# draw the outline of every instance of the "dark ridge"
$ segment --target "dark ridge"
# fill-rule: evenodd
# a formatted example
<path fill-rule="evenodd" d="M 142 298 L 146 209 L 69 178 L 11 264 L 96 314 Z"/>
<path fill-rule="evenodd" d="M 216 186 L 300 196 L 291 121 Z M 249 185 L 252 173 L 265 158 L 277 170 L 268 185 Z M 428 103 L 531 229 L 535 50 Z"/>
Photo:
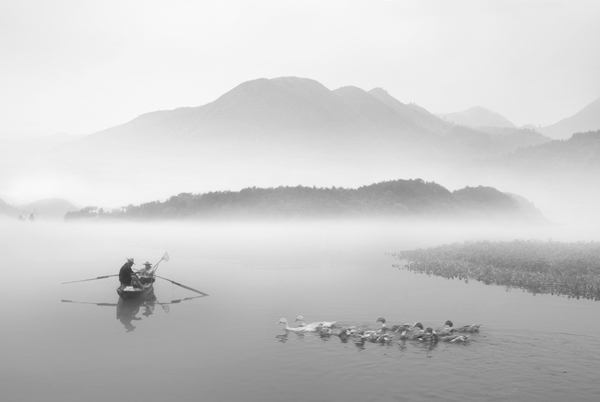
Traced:
<path fill-rule="evenodd" d="M 246 188 L 238 192 L 230 191 L 212 192 L 201 194 L 184 193 L 174 196 L 163 202 L 157 201 L 124 207 L 119 210 L 108 212 L 96 207 L 88 207 L 65 215 L 66 220 L 91 218 L 102 219 L 106 218 L 136 220 L 159 219 L 292 219 L 322 219 L 396 217 L 400 218 L 415 217 L 462 217 L 531 219 L 530 210 L 522 209 L 522 203 L 512 196 L 489 187 L 466 188 L 453 193 L 437 183 L 417 179 L 388 181 L 361 187 L 357 189 L 304 187 Z"/>

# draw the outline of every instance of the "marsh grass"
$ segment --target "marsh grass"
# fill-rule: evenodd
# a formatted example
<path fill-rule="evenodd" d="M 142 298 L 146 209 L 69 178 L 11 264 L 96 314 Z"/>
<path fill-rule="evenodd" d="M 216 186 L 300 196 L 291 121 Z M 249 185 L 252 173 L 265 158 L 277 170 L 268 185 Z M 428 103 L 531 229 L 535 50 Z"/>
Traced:
<path fill-rule="evenodd" d="M 430 275 L 440 276 L 448 279 L 474 280 L 489 284 L 503 285 L 509 288 L 519 288 L 534 294 L 549 294 L 566 296 L 570 298 L 600 300 L 600 242 L 583 242 L 569 243 L 549 241 L 517 240 L 510 242 L 491 242 L 487 241 L 456 243 L 425 249 L 405 250 L 391 255 L 402 262 L 393 266 Z"/>

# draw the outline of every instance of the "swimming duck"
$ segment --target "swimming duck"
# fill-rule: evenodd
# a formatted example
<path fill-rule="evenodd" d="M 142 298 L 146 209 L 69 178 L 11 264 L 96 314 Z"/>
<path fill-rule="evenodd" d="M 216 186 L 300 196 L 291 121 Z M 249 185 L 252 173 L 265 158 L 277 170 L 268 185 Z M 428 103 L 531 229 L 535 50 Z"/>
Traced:
<path fill-rule="evenodd" d="M 285 324 L 285 328 L 287 331 L 300 332 L 314 332 L 314 329 L 308 329 L 304 327 L 289 327 L 287 320 L 285 318 L 281 318 L 278 324 Z"/>
<path fill-rule="evenodd" d="M 376 342 L 385 343 L 391 342 L 393 339 L 393 335 L 387 334 L 387 333 L 377 337 Z"/>
<path fill-rule="evenodd" d="M 381 322 L 381 327 L 379 331 L 379 332 L 383 333 L 389 329 L 386 324 L 386 320 L 384 317 L 380 317 L 374 322 L 376 323 Z"/>
<path fill-rule="evenodd" d="M 470 325 L 466 325 L 458 328 L 453 329 L 457 332 L 466 332 L 470 333 L 479 332 L 479 328 L 481 324 L 474 324 Z"/>
<path fill-rule="evenodd" d="M 379 331 L 376 331 L 371 330 L 367 331 L 364 331 L 362 335 L 360 335 L 360 339 L 363 341 L 367 341 L 366 340 L 374 342 L 375 341 L 379 338 L 380 334 Z"/>
<path fill-rule="evenodd" d="M 318 332 L 321 337 L 327 337 L 332 335 L 333 333 L 332 329 L 327 327 L 320 327 L 317 332 Z"/>
<path fill-rule="evenodd" d="M 379 317 L 375 322 L 380 322 L 382 323 L 381 332 L 385 331 L 390 330 L 393 332 L 397 332 L 402 331 L 411 327 L 411 325 L 407 323 L 398 325 L 394 325 L 390 327 L 388 327 L 386 323 L 386 319 L 383 317 Z"/>
<path fill-rule="evenodd" d="M 441 340 L 445 342 L 457 342 L 455 343 L 465 342 L 468 340 L 469 336 L 467 335 L 451 335 L 447 336 L 441 337 Z"/>
<path fill-rule="evenodd" d="M 420 339 L 420 338 L 425 332 L 423 325 L 419 322 L 417 322 L 414 324 L 409 328 L 402 332 L 400 340 L 401 339 L 407 339 L 411 340 Z"/>
<path fill-rule="evenodd" d="M 360 330 L 355 326 L 351 326 L 346 329 L 348 335 L 350 336 L 354 336 L 358 334 L 359 334 Z"/>
<path fill-rule="evenodd" d="M 409 329 L 413 326 L 409 323 L 405 323 L 405 324 L 396 325 L 392 327 L 392 331 L 395 332 L 401 332 Z"/>
<path fill-rule="evenodd" d="M 423 324 L 419 322 L 416 322 L 407 330 L 412 333 L 424 332 L 424 328 Z"/>
<path fill-rule="evenodd" d="M 454 330 L 452 321 L 448 320 L 447 320 L 442 328 L 436 331 L 440 337 L 442 336 L 446 336 L 451 335 Z"/>
<path fill-rule="evenodd" d="M 303 316 L 298 316 L 295 321 L 296 322 L 300 321 L 299 327 L 302 327 L 315 328 L 319 326 L 324 327 L 332 327 L 338 321 L 330 322 L 316 322 L 308 324 L 305 323 L 304 320 Z"/>
<path fill-rule="evenodd" d="M 431 327 L 427 327 L 424 332 L 425 333 L 420 334 L 419 338 L 417 338 L 421 341 L 429 341 L 436 342 L 440 339 L 437 333 Z"/>
<path fill-rule="evenodd" d="M 348 328 L 343 328 L 339 334 L 337 334 L 343 342 L 347 341 L 350 336 L 351 336 L 350 329 Z"/>

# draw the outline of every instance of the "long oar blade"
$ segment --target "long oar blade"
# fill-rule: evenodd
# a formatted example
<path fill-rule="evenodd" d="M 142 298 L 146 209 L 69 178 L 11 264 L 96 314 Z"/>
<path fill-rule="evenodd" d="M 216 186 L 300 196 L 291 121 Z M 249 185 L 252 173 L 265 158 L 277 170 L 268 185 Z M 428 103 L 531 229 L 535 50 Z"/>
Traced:
<path fill-rule="evenodd" d="M 171 304 L 181 303 L 182 301 L 186 301 L 202 297 L 205 297 L 205 295 L 201 295 L 199 296 L 188 297 L 181 299 L 171 300 Z"/>
<path fill-rule="evenodd" d="M 187 286 L 181 284 L 177 282 L 171 280 L 167 278 L 162 277 L 157 275 L 154 275 L 154 276 L 170 282 L 176 285 L 191 291 L 195 292 L 204 296 L 208 296 L 209 295 L 205 293 Z"/>
<path fill-rule="evenodd" d="M 64 299 L 60 301 L 63 302 L 73 303 L 82 304 L 90 304 L 100 306 L 115 306 L 118 304 L 114 303 L 101 303 L 83 302 L 68 300 L 64 300 Z"/>
<path fill-rule="evenodd" d="M 78 282 L 89 281 L 101 279 L 105 279 L 106 278 L 118 276 L 118 274 L 116 274 L 114 275 L 102 276 L 94 278 L 82 280 L 66 282 L 62 283 L 63 284 L 77 283 Z"/>

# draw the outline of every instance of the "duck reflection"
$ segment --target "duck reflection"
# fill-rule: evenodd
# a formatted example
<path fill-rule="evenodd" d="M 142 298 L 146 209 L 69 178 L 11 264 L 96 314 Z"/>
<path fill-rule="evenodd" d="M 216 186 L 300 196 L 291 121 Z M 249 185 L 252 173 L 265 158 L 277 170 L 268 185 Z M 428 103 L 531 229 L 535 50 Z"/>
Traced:
<path fill-rule="evenodd" d="M 276 340 L 277 338 L 279 342 L 283 343 L 287 342 L 288 338 L 288 333 L 284 333 L 286 334 L 278 335 L 276 336 Z"/>

